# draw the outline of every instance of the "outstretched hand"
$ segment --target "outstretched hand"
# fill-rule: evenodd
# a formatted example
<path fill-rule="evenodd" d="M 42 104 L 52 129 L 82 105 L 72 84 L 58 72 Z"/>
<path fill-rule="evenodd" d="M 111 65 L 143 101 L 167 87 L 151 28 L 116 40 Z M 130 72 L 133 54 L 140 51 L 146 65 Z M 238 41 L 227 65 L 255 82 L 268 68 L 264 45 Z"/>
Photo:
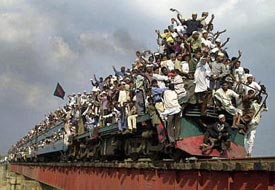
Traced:
<path fill-rule="evenodd" d="M 242 53 L 239 49 L 238 51 L 238 55 L 239 57 L 243 54 Z"/>

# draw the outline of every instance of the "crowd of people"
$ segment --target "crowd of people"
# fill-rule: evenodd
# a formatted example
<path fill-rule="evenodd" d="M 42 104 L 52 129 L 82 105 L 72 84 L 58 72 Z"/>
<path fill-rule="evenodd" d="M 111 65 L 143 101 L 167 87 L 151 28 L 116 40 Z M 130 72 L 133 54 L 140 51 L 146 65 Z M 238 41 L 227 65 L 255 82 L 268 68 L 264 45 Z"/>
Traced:
<path fill-rule="evenodd" d="M 109 126 L 116 123 L 121 133 L 135 133 L 137 126 L 137 117 L 146 114 L 150 115 L 154 126 L 165 122 L 169 143 L 174 144 L 178 137 L 181 114 L 187 104 L 199 105 L 202 116 L 207 116 L 207 107 L 215 106 L 226 111 L 233 116 L 233 122 L 231 128 L 236 128 L 242 133 L 249 133 L 259 122 L 261 112 L 267 107 L 262 102 L 261 98 L 265 91 L 264 87 L 257 83 L 254 76 L 250 74 L 249 69 L 242 67 L 240 59 L 242 54 L 240 50 L 234 58 L 228 55 L 225 45 L 230 41 L 229 37 L 223 43 L 220 37 L 226 30 L 214 32 L 213 23 L 215 16 L 211 15 L 208 22 L 208 12 L 203 12 L 199 19 L 197 13 L 193 13 L 191 18 L 185 18 L 175 9 L 169 9 L 176 14 L 176 18 L 171 18 L 171 23 L 163 31 L 155 30 L 158 44 L 158 51 L 153 53 L 149 50 L 137 51 L 135 60 L 129 68 L 122 66 L 119 70 L 113 66 L 114 73 L 104 78 L 95 76 L 91 79 L 92 91 L 69 95 L 67 104 L 63 107 L 48 115 L 44 121 L 37 125 L 22 139 L 15 146 L 20 147 L 35 135 L 41 134 L 45 131 L 55 126 L 56 122 L 61 121 L 65 123 L 64 131 L 58 133 L 57 137 L 52 137 L 46 142 L 40 142 L 39 146 L 58 140 L 62 134 L 69 136 L 80 135 L 88 131 L 92 134 L 95 127 Z M 214 144 L 206 140 L 203 146 L 210 147 Z M 253 148 L 255 133 L 249 139 Z M 208 139 L 215 138 L 208 132 Z M 252 149 L 247 152 L 251 154 Z"/>

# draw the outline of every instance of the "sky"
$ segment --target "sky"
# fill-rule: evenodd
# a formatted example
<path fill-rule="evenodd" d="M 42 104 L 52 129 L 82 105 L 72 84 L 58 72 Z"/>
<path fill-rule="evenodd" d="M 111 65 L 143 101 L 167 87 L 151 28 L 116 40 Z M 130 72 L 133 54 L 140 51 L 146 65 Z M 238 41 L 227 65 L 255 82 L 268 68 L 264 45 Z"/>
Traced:
<path fill-rule="evenodd" d="M 206 11 L 215 15 L 214 24 L 215 30 L 227 29 L 226 33 L 220 37 L 223 41 L 230 36 L 230 41 L 227 45 L 229 56 L 236 56 L 239 49 L 243 54 L 241 60 L 243 66 L 249 68 L 252 74 L 256 76 L 256 80 L 266 85 L 269 93 L 268 105 L 269 111 L 263 114 L 262 120 L 257 130 L 255 147 L 253 152 L 253 156 L 275 156 L 275 128 L 273 118 L 275 111 L 275 85 L 273 85 L 275 69 L 275 17 L 275 0 L 229 0 L 225 1 L 215 0 L 208 1 L 194 0 L 153 0 L 149 1 L 141 0 L 116 0 L 108 1 L 84 0 L 80 1 L 70 0 L 0 0 L 0 114 L 0 154 L 5 154 L 9 148 L 13 144 L 44 118 L 46 114 L 65 104 L 66 102 L 52 95 L 57 82 L 63 86 L 67 94 L 80 92 L 91 89 L 90 79 L 95 74 L 99 76 L 106 76 L 112 73 L 112 64 L 118 68 L 123 65 L 129 66 L 135 58 L 135 51 L 149 49 L 153 51 L 157 49 L 155 29 L 163 30 L 169 25 L 171 17 L 176 16 L 168 9 L 173 8 L 180 10 L 185 17 L 190 17 L 192 13 Z"/>

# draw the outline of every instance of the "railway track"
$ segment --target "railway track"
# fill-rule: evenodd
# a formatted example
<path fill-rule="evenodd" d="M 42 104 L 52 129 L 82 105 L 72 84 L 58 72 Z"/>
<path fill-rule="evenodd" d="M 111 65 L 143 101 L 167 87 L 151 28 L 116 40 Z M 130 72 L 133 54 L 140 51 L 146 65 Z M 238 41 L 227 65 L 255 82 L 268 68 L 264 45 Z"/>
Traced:
<path fill-rule="evenodd" d="M 275 172 L 275 157 L 255 157 L 253 158 L 226 159 L 195 159 L 190 158 L 180 162 L 175 162 L 172 160 L 165 160 L 154 162 L 148 159 L 140 159 L 136 162 L 129 160 L 122 161 L 102 162 L 98 161 L 88 162 L 67 162 L 39 163 L 13 163 L 11 164 L 30 166 L 37 166 L 44 167 L 42 166 L 53 167 L 80 167 L 111 168 L 116 169 L 123 168 L 146 169 L 169 170 L 200 170 L 223 171 L 268 171 Z"/>

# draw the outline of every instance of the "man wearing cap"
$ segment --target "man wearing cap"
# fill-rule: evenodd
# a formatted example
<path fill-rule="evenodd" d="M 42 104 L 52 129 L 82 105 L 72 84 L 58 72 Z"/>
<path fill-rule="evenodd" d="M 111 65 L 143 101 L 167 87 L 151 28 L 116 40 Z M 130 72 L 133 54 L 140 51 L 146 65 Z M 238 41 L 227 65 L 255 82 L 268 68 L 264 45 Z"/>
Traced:
<path fill-rule="evenodd" d="M 211 49 L 215 47 L 213 43 L 208 39 L 208 31 L 204 30 L 202 32 L 202 38 L 201 39 L 202 43 L 202 47 L 209 47 L 207 48 Z"/>
<path fill-rule="evenodd" d="M 245 94 L 249 94 L 248 93 L 249 90 L 253 90 L 256 91 L 256 95 L 260 92 L 261 88 L 261 87 L 257 82 L 253 81 L 254 78 L 252 74 L 248 74 L 247 77 L 247 82 L 245 88 Z"/>
<path fill-rule="evenodd" d="M 230 127 L 228 123 L 226 121 L 225 115 L 221 114 L 218 117 L 218 121 L 215 123 L 211 125 L 208 125 L 206 130 L 204 140 L 202 146 L 201 144 L 201 148 L 202 152 L 206 152 L 206 151 L 211 149 L 216 145 L 218 144 L 221 151 L 221 153 L 222 153 L 229 148 L 230 144 Z"/>
<path fill-rule="evenodd" d="M 204 26 L 202 25 L 200 20 L 197 20 L 197 13 L 193 13 L 192 15 L 192 19 L 188 20 L 183 22 L 182 24 L 187 26 L 186 32 L 188 36 L 191 36 L 194 31 L 198 31 Z"/>
<path fill-rule="evenodd" d="M 224 58 L 224 54 L 220 52 L 219 52 L 215 60 L 216 61 L 210 62 L 209 66 L 210 66 L 212 73 L 211 71 L 210 88 L 215 90 L 219 88 L 220 86 L 220 82 L 222 78 L 226 76 L 227 73 L 226 72 L 225 65 L 223 64 Z"/>
<path fill-rule="evenodd" d="M 193 31 L 192 35 L 187 39 L 187 42 L 191 43 L 190 44 L 190 46 L 193 53 L 196 49 L 198 49 L 202 47 L 202 41 L 200 37 L 200 35 L 198 31 Z"/>

